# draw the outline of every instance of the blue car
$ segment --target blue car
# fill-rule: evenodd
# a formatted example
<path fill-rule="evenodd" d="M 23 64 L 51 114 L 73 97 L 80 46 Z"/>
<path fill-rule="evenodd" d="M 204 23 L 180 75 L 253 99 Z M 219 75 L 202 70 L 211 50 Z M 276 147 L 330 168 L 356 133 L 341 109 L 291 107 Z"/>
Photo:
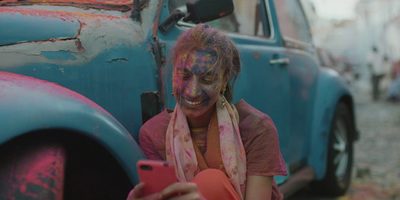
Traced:
<path fill-rule="evenodd" d="M 285 160 L 289 176 L 274 177 L 282 193 L 288 197 L 304 186 L 310 185 L 313 190 L 332 196 L 344 194 L 349 186 L 353 159 L 353 142 L 359 137 L 356 125 L 353 97 L 344 79 L 336 72 L 327 68 L 320 67 L 301 1 L 293 0 L 218 0 L 109 0 L 28 0 L 22 1 L 2 0 L 0 7 L 0 199 L 125 199 L 129 191 L 139 182 L 136 167 L 137 160 L 146 159 L 138 144 L 138 132 L 143 123 L 166 108 L 173 108 L 176 102 L 172 95 L 170 73 L 163 69 L 171 65 L 168 61 L 170 50 L 181 33 L 198 23 L 205 23 L 224 31 L 235 41 L 240 51 L 242 63 L 242 71 L 235 85 L 234 103 L 243 98 L 250 104 L 271 117 L 278 130 L 281 152 Z"/>

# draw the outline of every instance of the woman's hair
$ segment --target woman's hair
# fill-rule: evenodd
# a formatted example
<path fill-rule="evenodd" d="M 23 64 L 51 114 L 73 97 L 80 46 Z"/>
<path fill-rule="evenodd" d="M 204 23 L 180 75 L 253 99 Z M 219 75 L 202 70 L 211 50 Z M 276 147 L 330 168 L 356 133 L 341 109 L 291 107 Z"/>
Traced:
<path fill-rule="evenodd" d="M 180 57 L 181 54 L 185 53 L 189 53 L 193 52 L 197 50 L 206 50 L 215 53 L 217 57 L 216 61 L 217 62 L 213 65 L 224 70 L 224 76 L 230 74 L 224 95 L 226 99 L 231 103 L 233 99 L 233 85 L 241 70 L 241 65 L 239 53 L 237 48 L 235 44 L 227 35 L 220 31 L 205 24 L 198 24 L 192 28 L 182 34 L 178 39 L 176 44 L 173 48 L 172 63 L 175 64 Z"/>

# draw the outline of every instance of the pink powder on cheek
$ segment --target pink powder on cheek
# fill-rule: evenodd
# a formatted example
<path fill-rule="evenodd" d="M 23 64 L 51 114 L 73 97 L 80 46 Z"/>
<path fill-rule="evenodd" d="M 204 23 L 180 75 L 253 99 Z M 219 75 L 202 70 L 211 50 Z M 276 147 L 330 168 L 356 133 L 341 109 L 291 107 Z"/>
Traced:
<path fill-rule="evenodd" d="M 173 85 L 174 83 L 173 87 L 175 87 L 175 85 L 180 86 L 182 85 L 182 82 L 178 76 L 179 75 L 174 75 L 173 78 Z"/>
<path fill-rule="evenodd" d="M 178 82 L 174 82 L 172 88 L 172 92 L 173 90 L 174 95 L 180 96 L 181 95 L 183 91 L 182 90 L 184 83 L 180 81 L 176 81 Z"/>

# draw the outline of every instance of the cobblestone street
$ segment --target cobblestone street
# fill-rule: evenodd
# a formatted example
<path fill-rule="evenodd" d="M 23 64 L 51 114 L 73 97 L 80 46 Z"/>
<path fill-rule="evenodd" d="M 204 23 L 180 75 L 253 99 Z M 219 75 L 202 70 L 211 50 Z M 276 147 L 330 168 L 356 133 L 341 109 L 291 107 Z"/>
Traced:
<path fill-rule="evenodd" d="M 358 129 L 360 132 L 360 139 L 356 142 L 354 147 L 355 151 L 354 159 L 352 184 L 347 194 L 344 196 L 336 198 L 325 198 L 308 194 L 307 190 L 303 190 L 290 199 L 293 200 L 348 200 L 400 200 L 400 103 L 391 103 L 386 101 L 382 98 L 376 102 L 372 102 L 368 87 L 364 84 L 369 84 L 365 82 L 353 84 L 352 89 L 354 93 L 356 103 L 357 121 Z"/>
<path fill-rule="evenodd" d="M 361 134 L 361 139 L 355 144 L 355 160 L 354 165 L 352 186 L 347 196 L 351 199 L 361 199 L 365 200 L 372 199 L 400 199 L 400 121 L 400 103 L 392 103 L 382 100 L 376 102 L 372 102 L 369 93 L 360 88 L 360 90 L 354 92 L 357 105 L 357 117 L 358 127 Z"/>

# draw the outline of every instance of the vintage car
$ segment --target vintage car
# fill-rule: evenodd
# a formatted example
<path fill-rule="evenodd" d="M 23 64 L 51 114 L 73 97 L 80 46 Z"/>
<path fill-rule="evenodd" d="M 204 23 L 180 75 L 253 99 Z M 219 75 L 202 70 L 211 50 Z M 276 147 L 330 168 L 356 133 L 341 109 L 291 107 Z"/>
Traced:
<path fill-rule="evenodd" d="M 218 0 L 97 0 L 2 0 L 0 4 L 0 193 L 0 199 L 124 199 L 138 181 L 136 166 L 137 161 L 146 158 L 138 145 L 138 131 L 144 122 L 166 108 L 173 108 L 175 101 L 171 94 L 170 72 L 162 70 L 169 67 L 169 52 L 180 34 L 197 23 L 205 23 L 224 31 L 235 41 L 240 51 L 242 63 L 242 72 L 235 85 L 234 103 L 242 98 L 253 106 L 271 117 L 278 130 L 281 152 L 285 160 L 289 176 L 274 177 L 282 191 L 287 197 L 303 186 L 310 185 L 316 191 L 331 195 L 342 195 L 349 186 L 353 157 L 353 143 L 358 137 L 356 129 L 353 98 L 345 81 L 335 71 L 318 66 L 316 52 L 305 16 L 300 1 L 292 0 Z"/>

